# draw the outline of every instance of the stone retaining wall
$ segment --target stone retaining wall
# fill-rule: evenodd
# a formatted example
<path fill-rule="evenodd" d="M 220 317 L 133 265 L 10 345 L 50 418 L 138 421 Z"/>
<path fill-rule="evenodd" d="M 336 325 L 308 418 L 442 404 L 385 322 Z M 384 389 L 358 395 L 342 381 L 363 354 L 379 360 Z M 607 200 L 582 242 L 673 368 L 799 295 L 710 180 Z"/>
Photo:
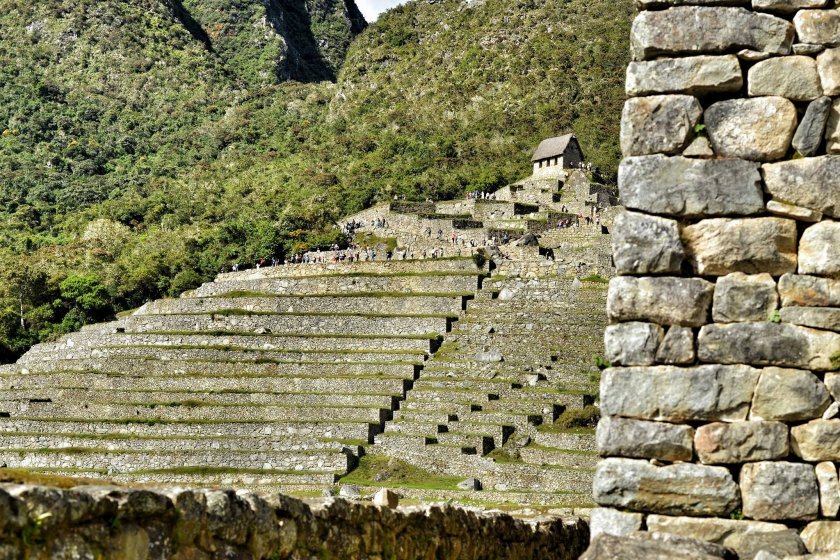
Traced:
<path fill-rule="evenodd" d="M 602 419 L 598 429 L 599 452 L 608 458 L 598 465 L 593 494 L 599 504 L 623 511 L 598 511 L 599 528 L 621 533 L 641 528 L 707 539 L 732 546 L 746 558 L 763 548 L 779 556 L 840 550 L 839 493 L 836 461 L 840 461 L 840 383 L 840 298 L 840 154 L 840 11 L 828 0 L 764 0 L 717 2 L 702 0 L 638 0 L 641 11 L 632 26 L 633 61 L 627 70 L 627 100 L 622 119 L 621 146 L 626 157 L 619 170 L 620 195 L 629 212 L 617 217 L 613 230 L 614 259 L 619 277 L 611 281 L 608 301 L 607 357 L 615 367 L 604 372 L 601 384 Z M 773 538 L 755 536 L 755 532 L 776 532 Z"/>
<path fill-rule="evenodd" d="M 241 558 L 258 559 L 369 558 L 410 559 L 423 558 L 520 559 L 532 558 L 570 560 L 580 556 L 590 533 L 585 523 L 560 521 L 526 522 L 502 514 L 481 514 L 447 506 L 389 509 L 330 499 L 307 503 L 280 495 L 260 495 L 248 492 L 172 489 L 144 490 L 107 486 L 83 486 L 67 490 L 7 484 L 0 487 L 0 550 L 5 558 L 113 558 L 132 559 Z"/>

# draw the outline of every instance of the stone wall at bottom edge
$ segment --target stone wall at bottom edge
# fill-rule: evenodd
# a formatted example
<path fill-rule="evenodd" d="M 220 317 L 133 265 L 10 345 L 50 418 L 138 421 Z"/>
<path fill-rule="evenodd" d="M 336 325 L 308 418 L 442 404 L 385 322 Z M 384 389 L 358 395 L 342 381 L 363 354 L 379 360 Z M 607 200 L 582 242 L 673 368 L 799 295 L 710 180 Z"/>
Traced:
<path fill-rule="evenodd" d="M 503 514 L 482 514 L 446 506 L 431 506 L 388 509 L 331 498 L 306 502 L 282 495 L 213 490 L 159 489 L 132 489 L 114 486 L 84 486 L 68 489 L 26 485 L 0 484 L 0 559 L 30 558 L 199 559 L 293 559 L 302 558 L 381 559 L 575 559 L 582 553 L 590 537 L 587 525 L 582 521 L 545 520 L 525 522 Z"/>

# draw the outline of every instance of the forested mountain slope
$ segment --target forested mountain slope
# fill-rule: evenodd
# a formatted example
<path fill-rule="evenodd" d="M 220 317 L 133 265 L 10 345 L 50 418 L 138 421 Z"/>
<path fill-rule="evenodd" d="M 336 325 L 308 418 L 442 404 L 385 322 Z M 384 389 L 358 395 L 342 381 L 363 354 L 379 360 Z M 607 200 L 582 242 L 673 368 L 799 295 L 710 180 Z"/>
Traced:
<path fill-rule="evenodd" d="M 610 174 L 618 160 L 617 134 L 631 2 L 600 0 L 416 0 L 387 13 L 368 29 L 353 0 L 45 0 L 38 2 L 0 0 L 0 259 L 0 341 L 10 357 L 32 343 L 159 296 L 189 288 L 227 265 L 334 241 L 328 225 L 342 214 L 398 193 L 416 199 L 456 196 L 465 189 L 496 187 L 528 173 L 529 152 L 542 137 L 572 128 L 578 135 L 590 159 Z"/>

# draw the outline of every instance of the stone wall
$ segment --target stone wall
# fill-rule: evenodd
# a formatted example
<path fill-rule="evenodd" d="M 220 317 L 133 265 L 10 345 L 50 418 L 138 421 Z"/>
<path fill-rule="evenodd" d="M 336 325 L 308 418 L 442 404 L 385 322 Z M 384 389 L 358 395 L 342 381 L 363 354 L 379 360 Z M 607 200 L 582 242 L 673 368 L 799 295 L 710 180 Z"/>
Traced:
<path fill-rule="evenodd" d="M 214 558 L 249 559 L 370 558 L 393 559 L 439 558 L 502 559 L 574 559 L 581 553 L 588 538 L 588 529 L 582 521 L 524 522 L 505 515 L 488 515 L 447 507 L 389 509 L 330 499 L 307 503 L 280 495 L 258 495 L 251 492 L 129 489 L 117 487 L 83 486 L 65 490 L 44 487 L 0 484 L 0 554 L 4 558 L 34 558 L 207 559 Z"/>
<path fill-rule="evenodd" d="M 620 276 L 610 282 L 606 352 L 614 367 L 604 372 L 601 384 L 602 420 L 598 429 L 599 452 L 605 457 L 595 473 L 594 498 L 609 509 L 596 512 L 599 530 L 625 532 L 641 528 L 710 540 L 730 546 L 746 557 L 763 548 L 781 556 L 840 550 L 839 496 L 836 460 L 840 461 L 839 377 L 840 355 L 840 209 L 840 82 L 840 12 L 829 0 L 762 0 L 721 2 L 702 0 L 637 0 L 641 10 L 632 27 L 633 60 L 627 71 L 627 102 L 623 113 L 621 143 L 625 157 L 619 171 L 620 195 L 629 212 L 617 217 L 613 230 L 614 261 Z"/>

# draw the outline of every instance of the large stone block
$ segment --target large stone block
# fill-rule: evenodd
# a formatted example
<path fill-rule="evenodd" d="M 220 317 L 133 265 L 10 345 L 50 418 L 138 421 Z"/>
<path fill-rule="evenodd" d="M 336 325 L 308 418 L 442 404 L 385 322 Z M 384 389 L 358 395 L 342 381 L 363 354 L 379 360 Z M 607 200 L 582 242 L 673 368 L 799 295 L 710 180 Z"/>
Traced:
<path fill-rule="evenodd" d="M 687 259 L 692 265 L 695 272 L 702 275 L 726 275 L 733 272 L 741 272 L 753 274 L 764 273 L 779 275 L 796 270 L 797 256 L 796 250 L 797 230 L 795 221 L 779 218 L 766 218 L 734 219 L 719 218 L 704 220 L 683 229 L 682 237 L 686 250 Z"/>
<path fill-rule="evenodd" d="M 738 272 L 719 278 L 716 283 L 713 304 L 713 321 L 721 323 L 753 321 L 763 321 L 771 317 L 778 307 L 778 297 L 775 280 L 768 274 L 748 275 Z"/>
<path fill-rule="evenodd" d="M 628 368 L 611 368 L 603 372 L 600 385 L 601 411 L 606 416 L 617 416 L 647 420 L 671 422 L 700 421 L 739 421 L 746 420 L 755 387 L 758 381 L 760 370 L 745 366 L 704 365 L 690 368 L 667 366 Z"/>
<path fill-rule="evenodd" d="M 827 49 L 817 57 L 817 66 L 824 94 L 827 96 L 835 96 L 840 95 L 840 48 Z"/>
<path fill-rule="evenodd" d="M 789 367 L 822 371 L 830 371 L 840 367 L 840 335 L 783 323 L 757 322 L 707 325 L 702 328 L 698 337 L 698 359 L 702 362 L 728 364 L 744 364 Z"/>
<path fill-rule="evenodd" d="M 626 92 L 630 96 L 671 93 L 682 93 L 690 95 L 704 95 L 739 91 L 743 85 L 743 76 L 738 58 L 732 54 L 723 56 L 700 56 L 637 62 L 631 62 L 627 69 Z"/>
<path fill-rule="evenodd" d="M 782 97 L 757 97 L 748 99 L 732 99 L 715 103 L 706 110 L 704 119 L 715 153 L 725 157 L 746 159 L 756 161 L 773 161 L 784 157 L 789 148 L 798 123 L 796 108 L 791 101 Z"/>
<path fill-rule="evenodd" d="M 607 315 L 613 321 L 649 321 L 664 325 L 699 326 L 707 323 L 714 285 L 702 279 L 670 277 L 651 277 L 637 278 L 625 276 L 614 278 L 610 281 L 607 304 Z"/>
<path fill-rule="evenodd" d="M 726 542 L 735 536 L 743 536 L 752 537 L 762 534 L 784 532 L 787 527 L 783 524 L 759 521 L 712 518 L 678 517 L 659 515 L 649 515 L 646 520 L 647 527 L 649 531 L 673 534 L 728 546 Z"/>
<path fill-rule="evenodd" d="M 740 8 L 686 6 L 676 7 L 661 11 L 649 11 L 641 13 L 633 22 L 631 36 L 631 47 L 635 60 L 651 59 L 662 55 L 685 54 L 723 53 L 731 52 L 739 48 L 781 55 L 790 53 L 794 35 L 793 26 L 785 20 L 769 15 L 756 13 Z"/>
<path fill-rule="evenodd" d="M 832 396 L 836 400 L 840 399 L 840 373 L 836 372 L 827 372 L 824 377 L 824 382 L 829 392 Z"/>
<path fill-rule="evenodd" d="M 683 560 L 722 560 L 727 558 L 726 550 L 720 547 L 715 548 L 707 543 L 685 539 L 664 539 L 664 535 L 640 532 L 631 535 L 621 536 L 602 534 L 594 538 L 590 546 L 580 558 L 580 560 L 672 560 L 676 558 Z"/>
<path fill-rule="evenodd" d="M 603 456 L 655 459 L 668 462 L 683 461 L 691 461 L 693 456 L 692 445 L 694 431 L 690 426 L 606 416 L 599 421 L 596 433 L 598 451 Z"/>
<path fill-rule="evenodd" d="M 752 419 L 763 420 L 797 421 L 808 420 L 820 417 L 830 403 L 829 391 L 819 378 L 809 371 L 768 367 L 762 371 L 754 396 L 750 415 Z"/>
<path fill-rule="evenodd" d="M 804 424 L 798 425 L 791 428 L 791 448 L 796 455 L 807 461 L 815 462 L 830 461 L 840 461 L 840 420 L 836 419 L 825 420 L 821 419 L 816 419 Z"/>
<path fill-rule="evenodd" d="M 827 307 L 786 307 L 781 310 L 780 315 L 782 321 L 788 323 L 820 329 L 840 332 L 840 309 Z"/>
<path fill-rule="evenodd" d="M 599 463 L 596 469 L 593 486 L 593 495 L 596 502 L 604 506 L 616 507 L 639 511 L 678 515 L 701 516 L 727 515 L 740 505 L 740 497 L 737 486 L 727 468 L 703 466 L 688 463 L 657 467 L 643 460 L 609 458 Z"/>
<path fill-rule="evenodd" d="M 607 326 L 605 330 L 605 347 L 606 359 L 613 365 L 638 366 L 653 365 L 657 349 L 664 336 L 664 329 L 660 326 L 652 323 L 630 322 Z"/>
<path fill-rule="evenodd" d="M 716 423 L 704 425 L 697 429 L 694 440 L 695 448 L 701 462 L 705 464 L 731 464 L 782 459 L 789 454 L 789 440 L 788 427 L 780 422 L 750 422 Z"/>
<path fill-rule="evenodd" d="M 830 97 L 823 96 L 809 104 L 793 138 L 792 145 L 800 155 L 808 157 L 817 155 L 819 149 L 823 142 L 825 131 L 830 113 L 832 101 Z"/>
<path fill-rule="evenodd" d="M 838 473 L 837 468 L 833 462 L 827 461 L 816 464 L 815 473 L 817 478 L 820 494 L 820 513 L 826 517 L 836 517 L 837 513 L 840 508 L 840 483 L 838 483 Z"/>
<path fill-rule="evenodd" d="M 686 218 L 698 217 L 759 214 L 764 211 L 763 189 L 757 164 L 741 160 L 703 160 L 656 155 L 627 158 L 621 164 L 619 170 L 619 189 L 622 202 L 628 208 L 654 214 L 660 214 Z"/>
<path fill-rule="evenodd" d="M 837 216 L 840 212 L 840 156 L 823 156 L 762 165 L 762 172 L 768 192 L 778 199 L 801 206 L 819 211 L 830 216 Z"/>
<path fill-rule="evenodd" d="M 831 557 L 836 559 L 838 550 L 840 552 L 840 522 L 836 521 L 815 521 L 807 525 L 803 530 L 801 534 L 802 539 L 811 554 L 828 553 L 836 553 Z"/>
<path fill-rule="evenodd" d="M 830 221 L 823 221 L 807 228 L 801 237 L 799 252 L 799 274 L 814 274 L 830 276 L 840 276 L 840 226 L 840 222 Z"/>
<path fill-rule="evenodd" d="M 640 530 L 643 522 L 643 515 L 639 513 L 622 512 L 614 509 L 606 508 L 594 508 L 590 514 L 590 536 L 592 540 L 599 535 L 604 534 L 616 536 L 622 536 L 630 534 Z"/>
<path fill-rule="evenodd" d="M 840 99 L 835 99 L 832 104 L 829 115 L 825 133 L 826 147 L 827 154 L 840 154 Z"/>
<path fill-rule="evenodd" d="M 823 95 L 823 89 L 821 84 L 816 62 L 812 57 L 799 55 L 777 57 L 758 62 L 748 71 L 748 92 L 750 96 L 778 96 L 797 101 L 811 101 Z"/>
<path fill-rule="evenodd" d="M 694 129 L 703 113 L 702 107 L 695 97 L 684 95 L 655 95 L 653 96 L 631 98 L 625 102 L 621 122 L 620 141 L 622 152 L 625 156 L 636 156 L 660 153 L 676 154 L 682 151 L 689 142 Z"/>
<path fill-rule="evenodd" d="M 799 42 L 806 43 L 836 46 L 840 45 L 840 10 L 835 9 L 831 10 L 804 10 L 798 11 L 793 21 L 795 26 Z"/>
<path fill-rule="evenodd" d="M 752 462 L 743 466 L 740 473 L 740 483 L 744 515 L 752 519 L 773 521 L 778 520 L 809 520 L 817 518 L 819 506 L 819 492 L 813 465 L 784 462 Z"/>
<path fill-rule="evenodd" d="M 617 274 L 646 274 L 679 273 L 684 256 L 684 250 L 680 239 L 678 223 L 673 220 L 631 212 L 624 212 L 616 216 L 613 226 L 612 247 Z"/>
<path fill-rule="evenodd" d="M 696 355 L 694 335 L 693 330 L 687 327 L 672 326 L 668 330 L 656 353 L 656 362 L 666 364 L 691 364 L 694 362 Z"/>
<path fill-rule="evenodd" d="M 828 0 L 752 0 L 752 6 L 755 10 L 775 12 L 785 14 L 795 13 L 797 10 L 807 8 L 820 8 L 824 7 L 828 4 Z"/>
<path fill-rule="evenodd" d="M 832 306 L 836 307 L 840 306 L 840 280 L 836 280 L 804 275 L 786 274 L 780 278 L 778 287 L 783 307 L 798 306 L 812 306 L 823 307 Z"/>

